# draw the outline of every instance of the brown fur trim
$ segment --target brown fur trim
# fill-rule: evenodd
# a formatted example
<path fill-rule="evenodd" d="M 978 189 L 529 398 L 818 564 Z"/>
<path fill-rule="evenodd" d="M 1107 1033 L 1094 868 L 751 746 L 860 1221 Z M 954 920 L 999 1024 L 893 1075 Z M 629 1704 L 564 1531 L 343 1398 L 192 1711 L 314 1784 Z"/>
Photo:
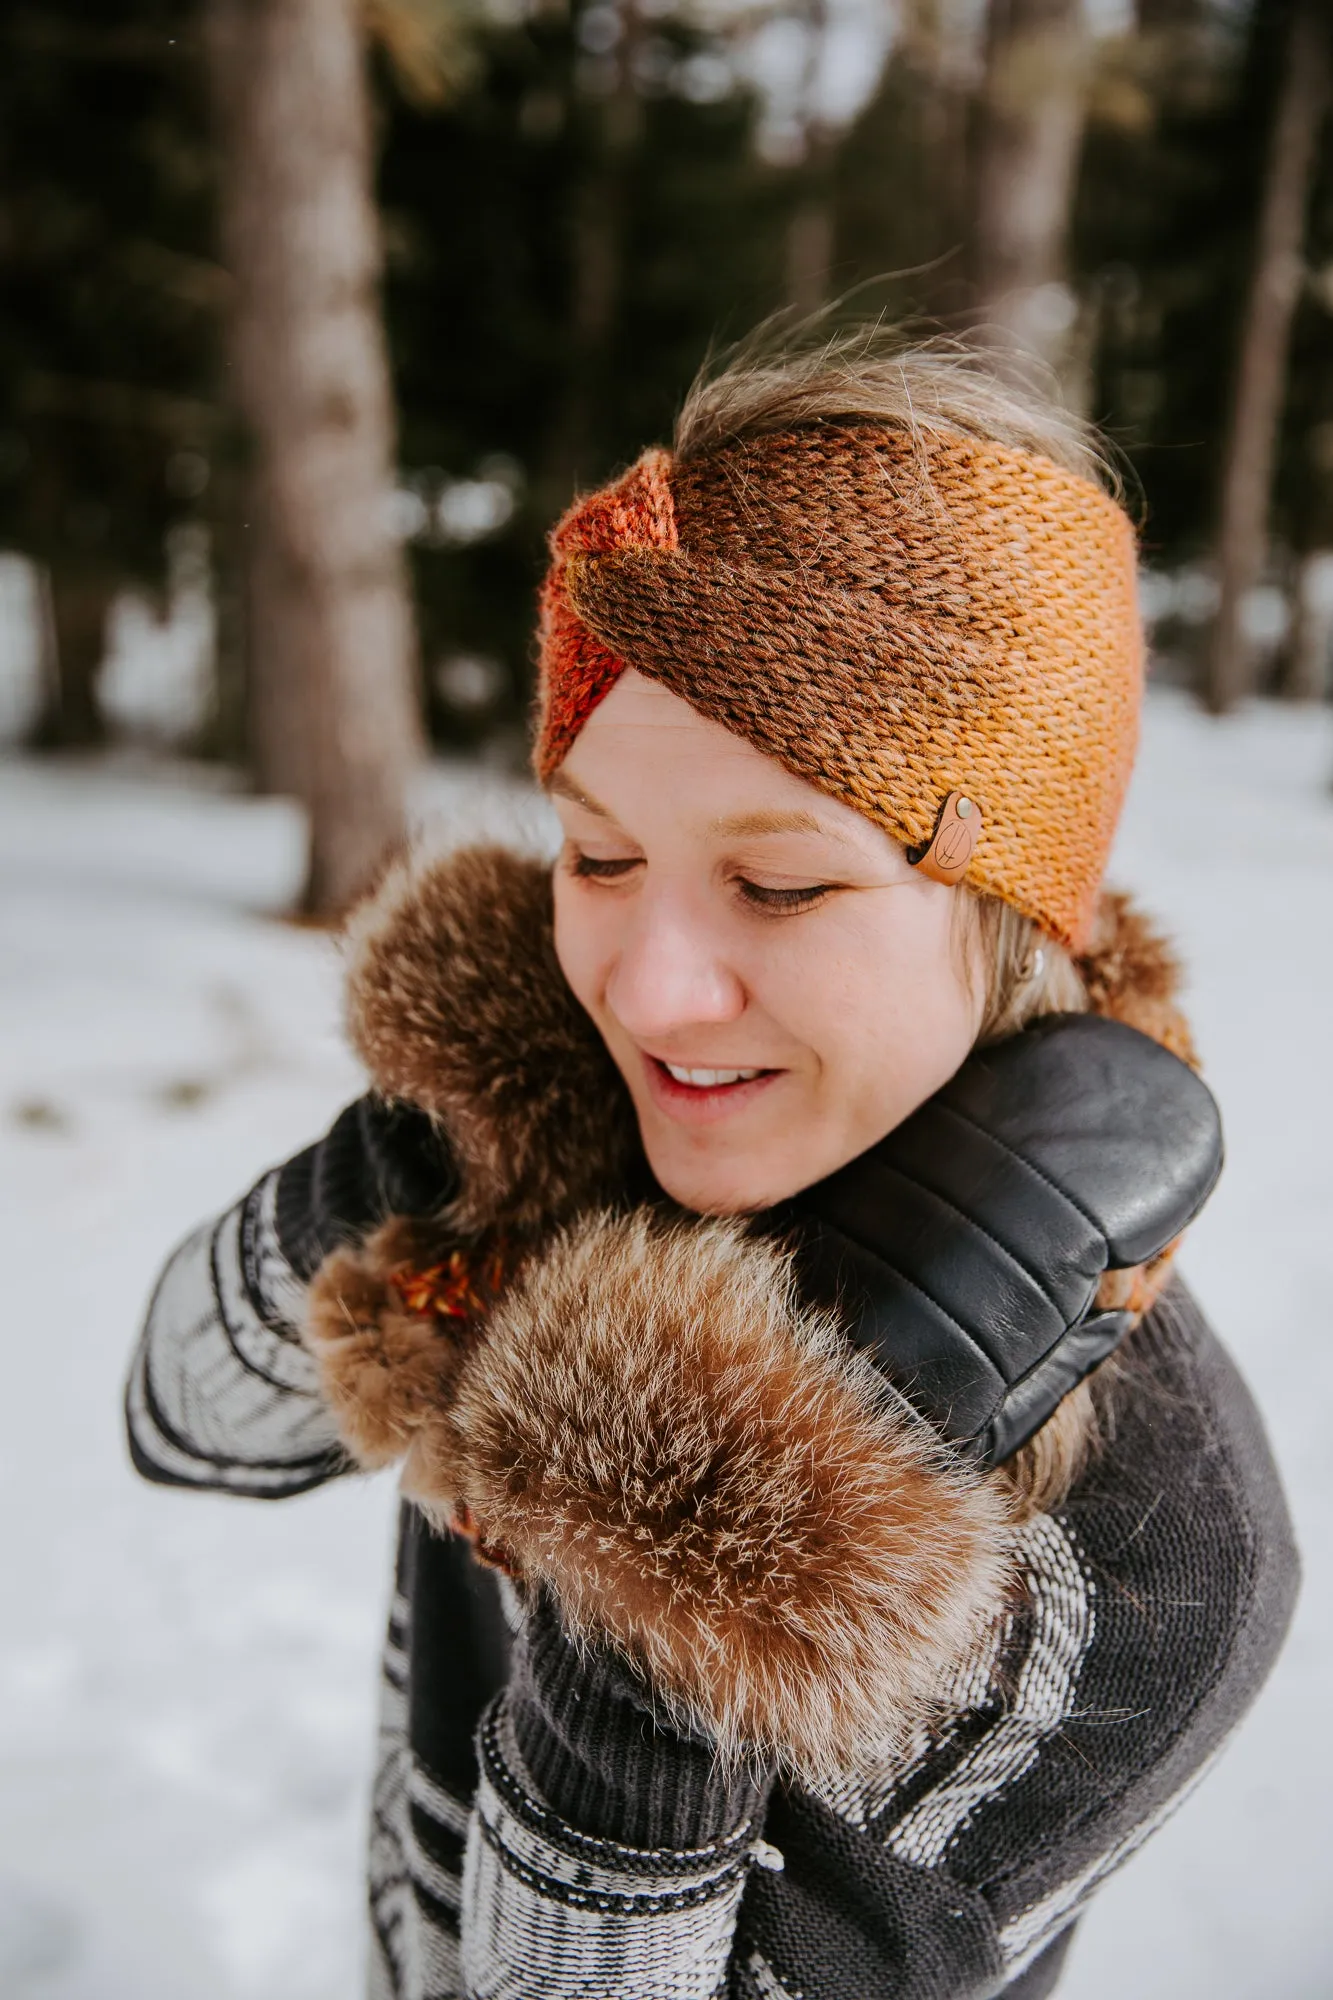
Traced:
<path fill-rule="evenodd" d="M 1173 946 L 1124 892 L 1105 892 L 1100 900 L 1089 946 L 1076 962 L 1087 992 L 1090 1011 L 1121 1021 L 1160 1043 L 1197 1070 L 1201 1066 L 1189 1023 L 1178 1001 L 1183 972 Z M 1140 1319 L 1152 1306 L 1167 1281 L 1179 1243 L 1172 1243 L 1148 1265 L 1105 1273 L 1095 1301 L 1100 1309 L 1127 1309 Z"/>
<path fill-rule="evenodd" d="M 400 862 L 349 923 L 348 1023 L 352 1042 L 381 1093 L 417 1104 L 439 1119 L 459 1161 L 463 1188 L 448 1213 L 457 1233 L 479 1234 L 501 1216 L 514 1231 L 544 1229 L 607 1199 L 620 1185 L 638 1144 L 628 1095 L 592 1022 L 571 995 L 554 954 L 549 867 L 497 847 L 477 847 L 429 862 Z"/>
<path fill-rule="evenodd" d="M 425 1417 L 447 1406 L 465 1350 L 468 1328 L 409 1310 L 393 1283 L 395 1272 L 427 1268 L 438 1250 L 438 1226 L 395 1217 L 383 1224 L 358 1248 L 342 1247 L 325 1258 L 309 1287 L 304 1343 L 317 1361 L 324 1395 L 338 1422 L 344 1447 L 359 1466 L 370 1471 L 400 1458 Z"/>
<path fill-rule="evenodd" d="M 1105 892 L 1100 900 L 1087 947 L 1074 961 L 1086 988 L 1091 1011 L 1123 1022 L 1154 1039 L 1197 1069 L 1200 1064 L 1189 1024 L 1177 1001 L 1182 978 L 1179 960 L 1167 940 L 1123 892 Z"/>
<path fill-rule="evenodd" d="M 552 1586 L 576 1635 L 612 1641 L 643 1668 L 654 1688 L 704 1724 L 729 1754 L 755 1747 L 810 1780 L 897 1744 L 934 1711 L 945 1674 L 1004 1603 L 1009 1585 L 1007 1492 L 961 1468 L 846 1345 L 832 1320 L 799 1305 L 786 1258 L 733 1221 L 671 1225 L 641 1210 L 627 1217 L 593 1216 L 556 1241 L 503 1298 L 459 1376 L 453 1410 L 416 1431 L 403 1488 L 437 1517 L 463 1507 L 530 1580 Z"/>

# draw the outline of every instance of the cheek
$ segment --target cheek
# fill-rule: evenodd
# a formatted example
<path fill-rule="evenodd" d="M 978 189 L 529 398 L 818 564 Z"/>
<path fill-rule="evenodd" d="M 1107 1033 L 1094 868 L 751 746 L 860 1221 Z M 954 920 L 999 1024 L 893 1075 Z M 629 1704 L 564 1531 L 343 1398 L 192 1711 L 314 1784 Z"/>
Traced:
<path fill-rule="evenodd" d="M 793 1006 L 801 1018 L 790 1022 L 818 1054 L 826 1090 L 847 1106 L 849 1116 L 887 1130 L 949 1078 L 969 1053 L 980 1014 L 954 944 L 951 901 L 954 891 L 932 884 L 944 901 L 908 891 L 846 920 L 836 938 L 828 936 L 790 984 Z"/>
<path fill-rule="evenodd" d="M 553 885 L 553 937 L 557 960 L 569 986 L 585 1008 L 591 1006 L 597 950 L 593 927 L 588 921 L 581 899 L 557 872 Z"/>
<path fill-rule="evenodd" d="M 557 871 L 553 885 L 555 954 L 568 985 L 585 1010 L 598 1019 L 609 971 L 618 950 L 617 907 L 614 898 L 589 895 L 580 885 L 571 882 Z"/>

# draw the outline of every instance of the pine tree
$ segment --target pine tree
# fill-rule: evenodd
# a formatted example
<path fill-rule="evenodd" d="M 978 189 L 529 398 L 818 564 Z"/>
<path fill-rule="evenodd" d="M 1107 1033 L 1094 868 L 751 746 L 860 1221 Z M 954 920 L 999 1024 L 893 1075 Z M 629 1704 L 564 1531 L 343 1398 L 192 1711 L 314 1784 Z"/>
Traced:
<path fill-rule="evenodd" d="M 1330 29 L 1323 0 L 1292 0 L 1266 164 L 1247 302 L 1235 370 L 1222 479 L 1217 553 L 1219 600 L 1208 665 L 1206 696 L 1213 711 L 1224 712 L 1249 690 L 1253 676 L 1242 616 L 1245 597 L 1261 572 L 1267 551 L 1270 502 L 1287 373 L 1290 337 L 1301 286 L 1306 223 L 1320 130 L 1328 108 L 1333 69 Z"/>
<path fill-rule="evenodd" d="M 0 31 L 0 470 L 0 542 L 42 564 L 48 578 L 57 659 L 41 740 L 70 748 L 96 743 L 103 733 L 95 685 L 109 604 L 125 583 L 160 588 L 168 529 L 206 511 L 216 424 L 217 333 L 226 280 L 211 256 L 209 151 L 200 95 L 192 9 L 182 0 L 105 0 L 93 11 L 57 3 L 8 9 Z"/>
<path fill-rule="evenodd" d="M 387 253 L 387 311 L 399 403 L 404 474 L 419 498 L 412 567 L 437 735 L 464 743 L 502 722 L 517 739 L 527 706 L 535 599 L 547 529 L 577 487 L 596 483 L 653 439 L 668 439 L 675 408 L 712 341 L 738 333 L 782 301 L 787 178 L 756 155 L 757 98 L 731 74 L 722 45 L 680 13 L 575 0 L 569 9 L 531 9 L 519 24 L 480 26 L 471 37 L 469 75 L 440 102 L 425 102 L 383 68 L 384 135 L 380 180 Z M 460 658 L 491 664 L 500 693 L 472 710 L 454 700 L 446 662 Z M 496 528 L 474 534 L 457 514 L 471 497 L 485 509 L 485 491 L 499 503 Z"/>
<path fill-rule="evenodd" d="M 983 77 L 978 97 L 972 235 L 977 310 L 982 321 L 1011 336 L 1021 347 L 1056 365 L 1065 358 L 1075 318 L 1075 303 L 1069 287 L 1066 251 L 1082 144 L 1091 51 L 1089 23 L 1082 0 L 988 0 Z"/>
<path fill-rule="evenodd" d="M 421 747 L 411 610 L 391 508 L 394 426 L 378 299 L 378 232 L 371 191 L 370 121 L 361 30 L 355 0 L 208 0 L 208 34 L 221 140 L 221 225 L 234 288 L 229 318 L 237 401 L 252 447 L 247 564 L 251 704 L 255 755 L 262 781 L 303 801 L 310 821 L 310 860 L 304 903 L 313 915 L 337 914 L 353 901 L 406 832 L 407 784 Z"/>

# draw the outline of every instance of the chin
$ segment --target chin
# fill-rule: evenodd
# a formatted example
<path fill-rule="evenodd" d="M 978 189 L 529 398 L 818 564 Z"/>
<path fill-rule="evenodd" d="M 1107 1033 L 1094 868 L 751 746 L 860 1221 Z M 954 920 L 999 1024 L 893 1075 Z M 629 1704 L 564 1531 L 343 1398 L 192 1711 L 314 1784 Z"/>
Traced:
<path fill-rule="evenodd" d="M 691 1211 L 703 1215 L 736 1215 L 758 1212 L 781 1201 L 804 1184 L 795 1179 L 790 1186 L 774 1176 L 771 1163 L 724 1160 L 683 1159 L 673 1150 L 665 1152 L 645 1143 L 648 1163 L 658 1184 L 670 1198 Z"/>

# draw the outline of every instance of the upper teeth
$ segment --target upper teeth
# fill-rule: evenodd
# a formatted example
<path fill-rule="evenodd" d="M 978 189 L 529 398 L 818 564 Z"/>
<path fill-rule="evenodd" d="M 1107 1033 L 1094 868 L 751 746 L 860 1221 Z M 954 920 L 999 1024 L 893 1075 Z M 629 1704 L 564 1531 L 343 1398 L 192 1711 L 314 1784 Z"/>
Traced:
<path fill-rule="evenodd" d="M 686 1068 L 667 1063 L 665 1065 L 673 1080 L 696 1087 L 707 1088 L 721 1086 L 752 1079 L 760 1074 L 760 1069 L 700 1069 Z"/>

